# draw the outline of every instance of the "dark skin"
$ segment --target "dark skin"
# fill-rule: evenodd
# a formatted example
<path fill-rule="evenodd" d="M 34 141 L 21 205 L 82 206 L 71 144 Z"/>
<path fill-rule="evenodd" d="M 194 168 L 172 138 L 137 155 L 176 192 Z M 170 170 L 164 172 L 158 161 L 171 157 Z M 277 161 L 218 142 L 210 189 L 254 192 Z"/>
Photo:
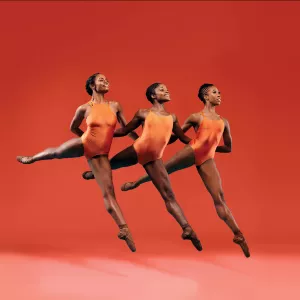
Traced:
<path fill-rule="evenodd" d="M 251 256 L 246 242 L 232 214 L 225 201 L 220 175 L 215 163 L 214 159 L 209 159 L 199 166 L 196 166 L 197 171 L 201 178 L 205 186 L 212 198 L 218 215 L 228 226 L 234 234 L 234 242 L 240 245 L 246 257 Z M 171 174 L 175 172 L 195 165 L 195 159 L 194 150 L 188 145 L 178 152 L 169 160 L 164 164 L 168 174 Z M 216 87 L 212 86 L 208 90 L 205 96 L 205 107 L 203 111 L 206 117 L 212 120 L 216 120 L 221 118 L 215 113 L 215 107 L 221 103 L 220 93 Z M 221 145 L 216 148 L 216 152 L 225 153 L 230 153 L 232 149 L 232 140 L 229 123 L 226 119 L 223 119 L 225 127 L 224 126 L 223 139 L 224 145 Z M 187 118 L 182 127 L 182 130 L 185 134 L 191 127 L 197 132 L 201 124 L 203 117 L 201 113 L 194 113 Z M 137 188 L 141 184 L 151 181 L 151 177 L 144 175 L 134 182 L 128 182 L 121 186 L 121 190 L 126 191 Z M 176 136 L 172 134 L 169 145 L 177 140 Z"/>
<path fill-rule="evenodd" d="M 109 160 L 107 155 L 99 155 L 91 159 L 88 159 L 88 163 L 94 174 L 97 182 L 102 192 L 106 209 L 120 228 L 119 237 L 120 239 L 124 239 L 131 250 L 136 251 L 135 246 L 121 210 L 116 200 L 112 178 L 112 174 Z M 29 164 L 39 161 L 44 160 L 59 159 L 80 157 L 84 155 L 84 148 L 81 137 L 84 133 L 80 128 L 82 121 L 89 115 L 91 108 L 89 104 L 84 104 L 77 109 L 70 126 L 71 131 L 79 137 L 68 141 L 55 148 L 49 148 L 32 156 L 18 156 L 17 159 L 20 163 Z M 93 92 L 92 97 L 92 101 L 96 103 L 108 102 L 104 99 L 104 95 L 109 91 L 109 83 L 104 75 L 100 74 L 95 77 L 94 84 L 89 85 Z M 121 106 L 118 102 L 113 101 L 109 101 L 110 108 L 111 108 L 121 126 L 126 126 L 127 123 Z M 129 135 L 134 140 L 139 136 L 133 132 Z"/>
<path fill-rule="evenodd" d="M 195 233 L 187 221 L 182 210 L 177 202 L 171 186 L 168 174 L 161 159 L 149 162 L 143 166 L 149 177 L 165 202 L 166 207 L 169 213 L 173 216 L 183 229 L 182 239 L 190 239 L 197 250 L 201 251 L 202 247 Z M 170 100 L 169 92 L 165 86 L 162 84 L 155 89 L 155 93 L 152 95 L 153 99 L 153 105 L 151 109 L 142 109 L 137 112 L 134 117 L 125 127 L 117 129 L 114 134 L 115 137 L 120 137 L 128 134 L 139 127 L 144 125 L 145 120 L 150 111 L 151 111 L 158 115 L 165 116 L 171 115 L 164 109 L 164 103 Z M 116 154 L 110 161 L 112 170 L 120 168 L 134 165 L 138 163 L 138 157 L 133 145 Z M 173 121 L 173 130 L 174 136 L 187 145 L 191 139 L 185 135 L 181 128 L 175 115 L 172 115 Z M 94 177 L 92 172 L 89 171 L 82 174 L 85 179 L 93 179 Z"/>

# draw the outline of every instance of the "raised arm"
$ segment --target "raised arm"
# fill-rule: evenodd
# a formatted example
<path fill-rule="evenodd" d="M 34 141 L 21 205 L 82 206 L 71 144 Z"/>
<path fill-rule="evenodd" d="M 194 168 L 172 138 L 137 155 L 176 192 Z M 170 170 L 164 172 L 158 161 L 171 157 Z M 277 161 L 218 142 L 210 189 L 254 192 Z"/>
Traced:
<path fill-rule="evenodd" d="M 125 118 L 123 113 L 123 109 L 121 105 L 119 104 L 121 103 L 117 103 L 117 109 L 118 109 L 117 113 L 117 117 L 118 121 L 121 126 L 121 127 L 125 127 L 127 124 L 127 122 Z M 130 132 L 128 135 L 131 139 L 136 140 L 139 136 L 134 132 Z"/>
<path fill-rule="evenodd" d="M 191 141 L 191 138 L 190 138 L 184 134 L 184 132 L 181 128 L 178 122 L 178 120 L 176 116 L 174 115 L 173 132 L 177 138 L 179 138 L 182 143 L 187 144 Z"/>
<path fill-rule="evenodd" d="M 230 127 L 228 121 L 225 119 L 223 119 L 225 124 L 224 132 L 223 133 L 223 137 L 224 145 L 220 146 L 217 146 L 216 151 L 216 152 L 225 153 L 230 153 L 232 150 L 232 139 L 230 131 Z"/>
<path fill-rule="evenodd" d="M 141 125 L 143 121 L 143 117 L 140 111 L 138 111 L 133 118 L 125 127 L 119 128 L 114 132 L 114 137 L 120 137 L 125 136 L 130 133 Z"/>
<path fill-rule="evenodd" d="M 181 128 L 183 133 L 187 132 L 190 128 L 194 126 L 195 122 L 195 117 L 194 115 L 190 115 L 185 121 Z M 175 142 L 179 137 L 178 135 L 174 134 L 172 134 L 168 144 L 171 144 Z M 179 127 L 179 125 L 178 120 L 176 118 L 176 121 Z M 173 129 L 173 131 L 175 134 L 174 130 L 174 126 Z"/>
<path fill-rule="evenodd" d="M 84 132 L 79 128 L 83 120 L 85 115 L 86 107 L 84 106 L 80 106 L 76 111 L 71 123 L 70 128 L 71 131 L 76 135 L 80 137 L 82 136 Z"/>

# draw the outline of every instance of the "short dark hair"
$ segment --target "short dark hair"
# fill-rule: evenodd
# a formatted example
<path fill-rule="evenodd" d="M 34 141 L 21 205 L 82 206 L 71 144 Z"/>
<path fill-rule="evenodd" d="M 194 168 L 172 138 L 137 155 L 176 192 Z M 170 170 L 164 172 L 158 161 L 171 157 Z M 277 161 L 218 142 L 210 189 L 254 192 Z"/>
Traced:
<path fill-rule="evenodd" d="M 93 91 L 90 86 L 90 85 L 95 83 L 95 80 L 97 76 L 98 75 L 101 73 L 96 73 L 92 75 L 87 79 L 85 87 L 88 94 L 92 96 L 93 92 Z"/>
<path fill-rule="evenodd" d="M 210 87 L 214 86 L 214 84 L 206 83 L 204 83 L 204 84 L 200 86 L 198 94 L 199 99 L 205 104 L 206 102 L 204 97 Z"/>
<path fill-rule="evenodd" d="M 155 94 L 155 89 L 162 83 L 155 83 L 151 84 L 147 89 L 146 92 L 146 96 L 148 100 L 152 103 L 153 103 L 153 100 L 151 96 L 154 94 Z"/>

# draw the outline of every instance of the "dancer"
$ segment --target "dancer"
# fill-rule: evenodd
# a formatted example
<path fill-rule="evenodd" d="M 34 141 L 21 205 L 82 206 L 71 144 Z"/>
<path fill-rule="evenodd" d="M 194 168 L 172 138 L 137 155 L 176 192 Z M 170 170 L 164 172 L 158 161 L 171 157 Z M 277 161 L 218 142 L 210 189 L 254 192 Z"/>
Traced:
<path fill-rule="evenodd" d="M 176 116 L 167 112 L 164 107 L 164 103 L 170 101 L 170 96 L 166 86 L 161 83 L 155 83 L 148 87 L 146 94 L 147 99 L 152 103 L 151 109 L 141 109 L 137 112 L 132 120 L 125 127 L 117 129 L 114 134 L 115 137 L 125 136 L 137 128 L 142 124 L 143 130 L 141 137 L 131 146 L 117 154 L 110 160 L 111 168 L 114 170 L 119 168 L 131 166 L 140 163 L 144 168 L 165 202 L 168 212 L 173 216 L 183 229 L 182 238 L 190 240 L 198 251 L 202 251 L 202 246 L 196 234 L 188 223 L 184 215 L 182 210 L 177 202 L 170 183 L 169 178 L 161 158 L 172 133 L 184 143 L 188 144 L 191 140 L 189 137 L 185 136 L 178 123 Z M 83 178 L 88 180 L 94 178 L 93 172 L 88 171 L 83 173 Z"/>
<path fill-rule="evenodd" d="M 92 96 L 92 100 L 78 108 L 71 123 L 71 131 L 79 137 L 68 141 L 55 148 L 49 148 L 32 156 L 17 156 L 17 160 L 23 164 L 31 164 L 43 160 L 71 158 L 85 156 L 91 169 L 102 192 L 106 209 L 120 228 L 118 237 L 126 242 L 131 251 L 135 253 L 136 249 L 133 239 L 121 210 L 116 200 L 113 183 L 111 169 L 108 157 L 117 121 L 124 127 L 127 123 L 123 114 L 121 106 L 118 102 L 110 101 L 106 100 L 104 96 L 109 90 L 109 82 L 103 74 L 97 73 L 89 77 L 86 83 L 86 90 L 89 95 Z M 84 132 L 79 128 L 82 122 L 86 117 L 87 130 Z M 139 137 L 135 133 L 131 133 L 131 138 L 135 139 Z"/>
<path fill-rule="evenodd" d="M 246 257 L 250 257 L 248 245 L 233 216 L 225 201 L 220 176 L 214 160 L 215 152 L 227 153 L 231 152 L 232 140 L 228 121 L 217 114 L 215 110 L 216 106 L 220 105 L 221 101 L 221 96 L 217 87 L 212 84 L 205 84 L 200 87 L 198 96 L 205 106 L 201 112 L 192 114 L 185 122 L 182 127 L 183 132 L 188 131 L 192 126 L 196 133 L 196 137 L 183 149 L 175 154 L 170 160 L 165 163 L 165 167 L 169 174 L 195 165 L 200 176 L 209 193 L 212 197 L 218 216 L 226 223 L 233 233 L 234 237 L 233 241 L 241 247 Z M 134 182 L 128 182 L 122 185 L 121 190 L 126 191 L 137 188 L 140 185 L 152 180 L 149 176 L 145 175 Z M 173 143 L 178 138 L 172 134 L 169 144 Z M 224 145 L 218 146 L 223 135 Z"/>

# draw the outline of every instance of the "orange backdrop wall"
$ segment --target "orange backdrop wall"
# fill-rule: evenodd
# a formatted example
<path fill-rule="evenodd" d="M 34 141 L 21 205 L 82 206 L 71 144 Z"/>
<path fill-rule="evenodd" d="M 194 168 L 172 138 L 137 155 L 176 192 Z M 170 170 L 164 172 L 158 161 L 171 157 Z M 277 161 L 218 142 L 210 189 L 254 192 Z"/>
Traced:
<path fill-rule="evenodd" d="M 300 44 L 298 39 L 300 3 L 291 2 L 152 2 L 0 2 L 1 45 L 1 164 L 0 241 L 2 249 L 23 247 L 36 244 L 96 246 L 107 242 L 119 247 L 116 236 L 117 228 L 105 210 L 100 191 L 94 181 L 84 182 L 80 174 L 88 168 L 84 158 L 41 162 L 28 166 L 18 164 L 15 159 L 16 155 L 30 155 L 45 148 L 57 145 L 73 137 L 69 125 L 76 108 L 90 99 L 84 88 L 86 79 L 95 72 L 103 72 L 111 82 L 111 90 L 107 97 L 121 102 L 128 121 L 137 109 L 150 107 L 144 95 L 146 87 L 157 80 L 168 86 L 173 101 L 166 106 L 168 110 L 176 113 L 181 123 L 190 113 L 202 110 L 202 104 L 197 97 L 198 88 L 203 82 L 215 83 L 222 93 L 223 101 L 217 112 L 230 121 L 233 140 L 233 152 L 229 154 L 216 154 L 216 161 L 222 177 L 225 197 L 237 221 L 252 247 L 264 244 L 296 244 L 300 229 L 295 223 L 299 214 L 299 138 L 299 58 Z M 179 241 L 180 229 L 168 214 L 158 193 L 150 183 L 124 194 L 118 189 L 124 181 L 136 179 L 144 173 L 142 167 L 138 165 L 113 172 L 117 197 L 139 248 L 146 249 L 146 245 L 165 241 L 187 246 Z M 231 247 L 231 233 L 217 217 L 212 202 L 195 169 L 191 168 L 171 175 L 172 186 L 185 213 L 201 239 L 204 247 Z M 127 137 L 114 140 L 111 155 L 131 144 L 131 140 Z M 184 146 L 179 142 L 167 148 L 164 158 L 168 158 Z"/>

